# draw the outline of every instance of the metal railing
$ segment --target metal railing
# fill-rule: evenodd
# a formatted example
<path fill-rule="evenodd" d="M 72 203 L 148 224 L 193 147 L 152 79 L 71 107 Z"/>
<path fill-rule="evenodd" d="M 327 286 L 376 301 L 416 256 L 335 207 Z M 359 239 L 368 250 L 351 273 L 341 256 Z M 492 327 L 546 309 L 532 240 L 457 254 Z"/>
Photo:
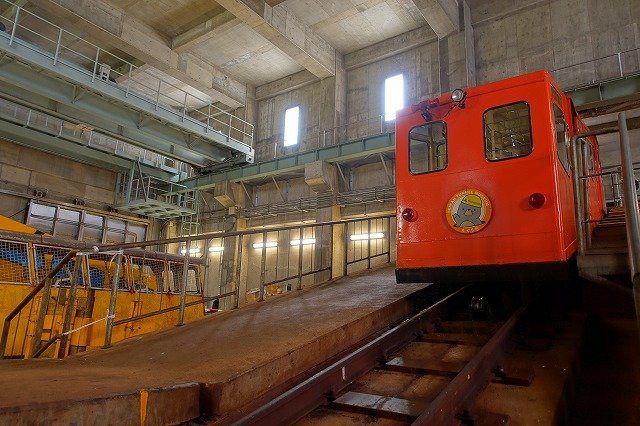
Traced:
<path fill-rule="evenodd" d="M 274 158 L 294 152 L 303 153 L 303 152 L 325 147 L 336 145 L 348 140 L 355 140 L 372 136 L 391 133 L 395 132 L 395 121 L 385 121 L 383 114 L 373 117 L 344 124 L 340 126 L 322 130 L 314 130 L 300 135 L 300 139 L 298 143 L 291 147 L 285 147 L 281 144 L 283 135 L 274 134 L 269 137 L 256 142 L 256 160 L 261 161 Z M 304 151 L 299 148 L 304 146 Z"/>
<path fill-rule="evenodd" d="M 91 77 L 92 84 L 98 81 L 121 88 L 126 97 L 133 96 L 152 103 L 156 110 L 162 110 L 171 114 L 179 121 L 188 121 L 202 127 L 204 132 L 218 131 L 250 147 L 253 145 L 254 127 L 251 123 L 233 115 L 215 105 L 211 99 L 207 99 L 184 90 L 181 86 L 164 77 L 160 71 L 154 71 L 145 65 L 138 66 L 127 60 L 118 56 L 95 44 L 8 0 L 0 0 L 0 10 L 13 10 L 9 17 L 0 16 L 0 20 L 6 28 L 6 33 L 0 35 L 8 37 L 10 45 L 19 42 L 28 48 L 48 57 L 54 66 L 61 62 Z"/>
<path fill-rule="evenodd" d="M 624 212 L 630 276 L 632 282 L 638 327 L 640 332 L 640 206 L 638 202 L 638 192 L 629 134 L 625 111 L 618 114 L 618 122 L 617 126 L 596 131 L 577 134 L 571 139 L 571 160 L 573 172 L 572 176 L 574 189 L 575 207 L 579 254 L 585 255 L 587 250 L 591 245 L 591 233 L 594 222 L 600 221 L 591 217 L 588 180 L 595 177 L 601 177 L 609 175 L 619 177 L 616 183 L 616 178 L 612 178 L 614 198 L 616 204 L 621 200 Z M 587 148 L 588 141 L 584 138 L 613 133 L 619 133 L 620 153 L 620 165 L 618 170 L 598 173 L 588 173 Z"/>
<path fill-rule="evenodd" d="M 620 144 L 621 166 L 624 199 L 625 221 L 626 225 L 627 243 L 629 254 L 629 258 L 630 274 L 632 282 L 638 329 L 640 332 L 640 207 L 637 200 L 638 196 L 635 177 L 633 171 L 632 154 L 628 129 L 626 119 L 626 113 L 624 112 L 618 114 L 618 124 L 620 135 Z"/>
<path fill-rule="evenodd" d="M 24 127 L 42 131 L 50 135 L 72 141 L 80 145 L 88 147 L 124 158 L 132 160 L 178 174 L 183 178 L 192 176 L 193 170 L 188 164 L 128 143 L 100 132 L 79 122 L 71 122 L 0 97 L 0 118 L 14 123 Z"/>
<path fill-rule="evenodd" d="M 306 213 L 314 211 L 320 208 L 330 207 L 334 205 L 345 207 L 357 205 L 376 204 L 395 201 L 396 191 L 395 186 L 388 186 L 380 187 L 376 187 L 336 193 L 332 192 L 320 193 L 314 196 L 306 198 L 300 198 L 294 201 L 285 201 L 246 207 L 239 211 L 239 215 L 245 218 L 252 219 L 276 216 L 291 213 Z"/>
<path fill-rule="evenodd" d="M 46 353 L 52 356 L 63 357 L 70 353 L 70 336 L 77 331 L 100 323 L 104 334 L 104 348 L 111 345 L 115 327 L 128 327 L 137 322 L 173 312 L 177 313 L 177 325 L 184 325 L 186 308 L 197 306 L 231 310 L 247 303 L 265 301 L 275 296 L 313 286 L 337 277 L 358 272 L 393 261 L 393 243 L 395 236 L 395 216 L 387 215 L 318 223 L 311 223 L 229 232 L 217 232 L 161 240 L 98 246 L 76 243 L 77 248 L 65 248 L 46 245 L 51 238 L 16 234 L 16 241 L 43 240 L 33 250 L 33 259 L 47 259 L 45 269 L 41 269 L 40 262 L 25 268 L 27 272 L 33 270 L 38 283 L 5 320 L 0 341 L 0 359 L 4 356 L 10 342 L 10 354 L 38 357 Z M 88 318 L 76 318 L 76 292 L 81 288 L 99 289 L 110 293 L 107 315 L 87 324 Z M 131 312 L 126 298 L 118 305 L 122 293 L 152 293 L 160 295 L 160 305 L 147 312 Z M 19 265 L 23 257 L 17 243 L 6 247 L 3 259 Z M 175 255 L 166 261 L 161 254 L 145 250 L 159 248 L 182 253 L 179 262 Z M 23 276 L 8 277 L 0 271 L 0 282 L 28 283 Z M 174 302 L 163 306 L 162 297 L 164 293 Z M 126 303 L 127 316 L 122 316 L 121 304 Z M 201 273 L 194 269 L 196 265 L 205 265 Z M 48 351 L 54 343 L 58 345 L 55 351 Z M 55 318 L 61 318 L 61 324 L 54 325 Z M 188 299 L 189 295 L 198 296 L 197 300 Z"/>
<path fill-rule="evenodd" d="M 618 52 L 593 59 L 583 61 L 553 70 L 552 73 L 557 82 L 566 90 L 573 90 L 599 83 L 635 75 L 640 73 L 640 48 L 637 48 Z M 589 80 L 585 82 L 584 75 L 591 76 Z"/>
<path fill-rule="evenodd" d="M 135 248 L 178 246 L 179 252 L 185 256 L 183 270 L 188 269 L 191 258 L 196 257 L 207 260 L 204 281 L 209 290 L 217 289 L 215 295 L 204 294 L 205 301 L 217 301 L 216 308 L 232 309 L 253 301 L 265 301 L 272 297 L 328 281 L 332 278 L 367 269 L 378 263 L 389 263 L 392 259 L 392 241 L 394 237 L 393 215 L 274 227 L 242 231 L 216 232 L 161 240 L 103 246 L 98 248 L 98 252 Z M 178 325 L 183 325 L 184 311 L 188 306 L 185 299 L 186 283 L 183 282 Z M 135 317 L 125 320 L 117 320 L 114 325 L 139 319 Z"/>

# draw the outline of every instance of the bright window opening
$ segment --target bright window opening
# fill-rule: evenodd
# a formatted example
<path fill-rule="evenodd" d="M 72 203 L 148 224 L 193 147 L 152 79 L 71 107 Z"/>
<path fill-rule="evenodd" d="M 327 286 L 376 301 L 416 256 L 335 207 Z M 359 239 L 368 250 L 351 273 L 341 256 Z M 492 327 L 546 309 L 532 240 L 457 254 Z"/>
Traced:
<path fill-rule="evenodd" d="M 284 142 L 285 147 L 297 145 L 298 144 L 299 128 L 299 107 L 294 107 L 286 110 L 285 117 Z"/>
<path fill-rule="evenodd" d="M 403 108 L 404 108 L 404 79 L 402 74 L 400 74 L 395 76 L 387 78 L 385 82 L 385 120 L 390 121 L 395 120 L 397 112 Z"/>

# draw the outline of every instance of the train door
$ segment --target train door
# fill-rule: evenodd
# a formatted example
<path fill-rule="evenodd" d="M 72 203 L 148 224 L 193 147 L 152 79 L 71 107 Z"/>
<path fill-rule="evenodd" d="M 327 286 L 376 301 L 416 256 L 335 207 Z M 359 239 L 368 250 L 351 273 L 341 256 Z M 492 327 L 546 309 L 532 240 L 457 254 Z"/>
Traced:
<path fill-rule="evenodd" d="M 555 150 L 556 154 L 556 160 L 554 165 L 557 195 L 557 200 L 559 208 L 557 218 L 562 237 L 563 249 L 567 249 L 567 256 L 572 254 L 577 250 L 575 216 L 573 186 L 571 175 L 572 172 L 570 158 L 570 131 L 569 124 L 566 118 L 563 110 L 557 101 L 562 99 L 552 86 L 553 100 L 551 105 L 553 114 Z"/>
<path fill-rule="evenodd" d="M 601 173 L 601 167 L 599 157 L 598 146 L 595 138 L 589 138 L 587 139 L 582 139 L 582 160 L 585 164 L 585 174 L 587 177 L 585 180 L 586 199 L 589 207 L 589 214 L 587 219 L 592 221 L 591 227 L 595 229 L 596 222 L 604 216 L 606 205 L 604 198 Z"/>

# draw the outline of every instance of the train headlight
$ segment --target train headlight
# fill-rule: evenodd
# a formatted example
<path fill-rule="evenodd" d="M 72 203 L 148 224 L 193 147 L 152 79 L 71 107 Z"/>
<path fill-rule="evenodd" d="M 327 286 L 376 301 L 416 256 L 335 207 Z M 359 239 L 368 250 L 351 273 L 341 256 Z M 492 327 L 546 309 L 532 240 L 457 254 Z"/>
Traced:
<path fill-rule="evenodd" d="M 467 94 L 464 90 L 460 89 L 457 89 L 452 92 L 451 98 L 454 102 L 458 103 L 463 102 L 466 98 Z"/>
<path fill-rule="evenodd" d="M 535 193 L 531 194 L 528 201 L 529 201 L 530 206 L 537 209 L 542 207 L 545 203 L 546 202 L 546 198 L 543 194 L 539 193 Z"/>
<path fill-rule="evenodd" d="M 402 212 L 401 214 L 403 219 L 407 221 L 413 221 L 415 218 L 415 212 L 413 209 L 409 208 L 405 208 Z"/>

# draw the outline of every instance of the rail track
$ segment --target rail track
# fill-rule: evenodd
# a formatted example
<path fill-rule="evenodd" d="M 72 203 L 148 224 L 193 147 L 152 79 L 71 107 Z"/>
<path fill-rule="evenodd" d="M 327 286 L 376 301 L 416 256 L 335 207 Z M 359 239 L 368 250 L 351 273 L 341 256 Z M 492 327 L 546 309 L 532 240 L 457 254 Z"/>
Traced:
<path fill-rule="evenodd" d="M 513 310 L 505 321 L 461 319 L 459 313 L 469 310 L 469 298 L 475 287 L 471 285 L 451 292 L 439 301 L 393 328 L 239 420 L 236 425 L 317 424 L 332 424 L 368 422 L 379 420 L 386 424 L 444 425 L 457 423 L 468 424 L 506 424 L 508 416 L 499 414 L 474 412 L 473 405 L 476 398 L 491 381 L 505 384 L 527 386 L 533 378 L 531 373 L 526 371 L 509 371 L 504 364 L 505 353 L 514 343 L 515 331 L 528 309 L 527 305 L 521 305 Z"/>

